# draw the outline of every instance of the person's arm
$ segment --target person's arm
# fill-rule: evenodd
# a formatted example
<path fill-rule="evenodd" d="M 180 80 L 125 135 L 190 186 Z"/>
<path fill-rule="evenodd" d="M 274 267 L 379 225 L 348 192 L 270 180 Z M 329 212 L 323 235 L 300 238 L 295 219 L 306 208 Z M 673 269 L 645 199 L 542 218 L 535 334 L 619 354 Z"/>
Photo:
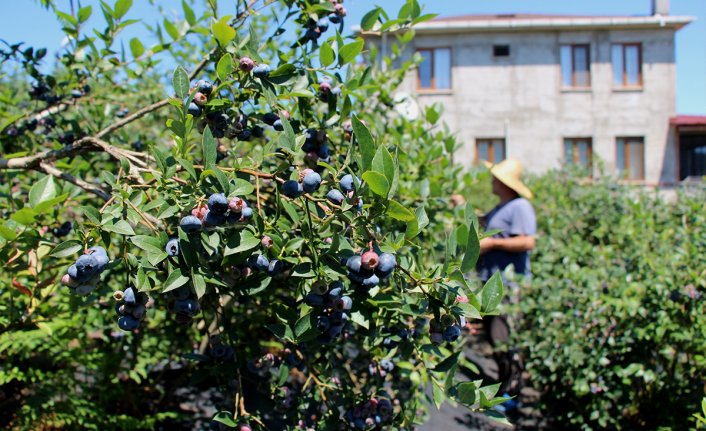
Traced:
<path fill-rule="evenodd" d="M 533 250 L 535 247 L 535 239 L 533 235 L 518 235 L 506 238 L 499 238 L 489 237 L 483 238 L 480 242 L 480 253 L 483 254 L 491 250 L 499 250 L 512 253 L 518 253 Z"/>

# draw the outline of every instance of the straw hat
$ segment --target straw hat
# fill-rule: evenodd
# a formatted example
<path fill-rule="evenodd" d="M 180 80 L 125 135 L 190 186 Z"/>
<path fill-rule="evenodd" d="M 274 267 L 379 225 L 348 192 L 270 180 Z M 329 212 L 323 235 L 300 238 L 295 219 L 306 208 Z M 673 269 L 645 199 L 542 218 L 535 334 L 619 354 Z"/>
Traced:
<path fill-rule="evenodd" d="M 519 161 L 512 159 L 506 159 L 495 165 L 488 161 L 484 161 L 485 166 L 490 170 L 491 174 L 508 187 L 516 192 L 521 196 L 527 199 L 532 199 L 533 195 L 531 191 L 521 180 L 522 166 Z"/>

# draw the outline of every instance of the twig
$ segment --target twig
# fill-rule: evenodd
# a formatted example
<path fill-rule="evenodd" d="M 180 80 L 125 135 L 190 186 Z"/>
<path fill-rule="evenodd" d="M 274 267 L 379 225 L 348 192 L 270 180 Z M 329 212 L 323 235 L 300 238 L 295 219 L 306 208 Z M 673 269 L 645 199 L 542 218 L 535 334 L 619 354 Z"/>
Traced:
<path fill-rule="evenodd" d="M 42 163 L 32 169 L 42 172 L 71 183 L 85 190 L 94 194 L 104 200 L 108 200 L 112 197 L 108 192 L 97 186 L 86 182 L 67 173 L 63 172 L 56 168 L 46 163 Z"/>

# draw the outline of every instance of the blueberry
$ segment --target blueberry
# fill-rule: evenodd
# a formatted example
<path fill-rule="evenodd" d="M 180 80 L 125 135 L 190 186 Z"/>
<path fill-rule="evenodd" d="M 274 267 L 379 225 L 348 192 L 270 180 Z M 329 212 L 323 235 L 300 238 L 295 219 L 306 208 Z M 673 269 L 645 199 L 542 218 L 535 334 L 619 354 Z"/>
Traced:
<path fill-rule="evenodd" d="M 252 132 L 251 130 L 246 128 L 247 129 L 244 129 L 236 135 L 236 139 L 239 141 L 248 141 L 252 136 Z"/>
<path fill-rule="evenodd" d="M 330 23 L 329 19 L 326 17 L 322 17 L 324 18 L 320 18 L 317 22 L 316 25 L 320 31 L 322 33 L 327 31 Z"/>
<path fill-rule="evenodd" d="M 139 321 L 130 315 L 122 316 L 118 318 L 118 324 L 119 328 L 125 331 L 131 331 L 137 329 L 139 326 Z"/>
<path fill-rule="evenodd" d="M 265 64 L 259 64 L 252 69 L 252 72 L 255 77 L 262 78 L 267 78 L 269 75 L 271 70 L 270 69 L 269 65 Z"/>
<path fill-rule="evenodd" d="M 67 235 L 71 232 L 72 228 L 72 223 L 71 221 L 67 221 L 62 224 L 59 228 L 54 228 L 53 231 L 54 235 L 58 237 L 62 237 Z"/>
<path fill-rule="evenodd" d="M 347 311 L 351 309 L 352 307 L 352 299 L 348 296 L 344 296 L 340 298 L 335 302 L 335 306 L 336 310 L 341 311 Z"/>
<path fill-rule="evenodd" d="M 178 238 L 173 238 L 168 241 L 168 242 L 166 246 L 166 251 L 169 256 L 175 256 L 179 255 L 179 242 Z"/>
<path fill-rule="evenodd" d="M 354 178 L 352 174 L 348 174 L 343 176 L 340 180 L 339 185 L 342 191 L 347 193 L 355 190 Z"/>
<path fill-rule="evenodd" d="M 83 94 L 81 90 L 75 89 L 71 91 L 71 96 L 74 98 L 79 98 L 83 96 Z"/>
<path fill-rule="evenodd" d="M 249 207 L 246 207 L 245 209 L 244 207 L 241 213 L 241 216 L 243 220 L 247 220 L 251 218 L 252 218 L 253 213 L 253 209 Z"/>
<path fill-rule="evenodd" d="M 339 311 L 335 311 L 330 314 L 329 318 L 330 318 L 332 324 L 341 324 L 348 320 L 348 315 L 344 312 Z"/>
<path fill-rule="evenodd" d="M 271 277 L 273 277 L 281 273 L 282 271 L 284 266 L 282 261 L 276 259 L 272 259 L 269 263 L 267 270 L 267 274 Z"/>
<path fill-rule="evenodd" d="M 226 216 L 223 214 L 217 214 L 208 209 L 204 217 L 204 225 L 209 226 L 219 226 L 223 225 L 226 221 Z"/>
<path fill-rule="evenodd" d="M 90 255 L 84 254 L 77 259 L 75 264 L 77 277 L 75 277 L 79 282 L 83 282 L 88 280 L 94 275 L 99 272 L 100 266 L 96 258 Z"/>
<path fill-rule="evenodd" d="M 342 287 L 335 287 L 328 292 L 328 297 L 330 301 L 335 301 L 339 299 L 341 297 L 342 293 Z"/>
<path fill-rule="evenodd" d="M 339 323 L 333 323 L 335 324 L 331 324 L 331 325 L 326 333 L 332 337 L 337 337 L 341 333 L 343 328 L 343 324 Z"/>
<path fill-rule="evenodd" d="M 77 269 L 75 263 L 68 268 L 67 273 L 71 279 L 78 281 L 77 278 L 78 278 L 78 274 Z"/>
<path fill-rule="evenodd" d="M 216 215 L 224 215 L 229 207 L 229 202 L 223 193 L 214 193 L 209 197 L 208 202 L 208 207 L 210 211 Z"/>
<path fill-rule="evenodd" d="M 198 91 L 206 95 L 208 95 L 211 93 L 213 89 L 213 85 L 208 81 L 204 80 L 199 80 L 196 85 L 197 85 Z"/>
<path fill-rule="evenodd" d="M 317 154 L 321 159 L 325 159 L 329 157 L 330 155 L 330 149 L 328 144 L 324 143 L 319 148 L 317 152 Z"/>
<path fill-rule="evenodd" d="M 379 257 L 377 253 L 371 250 L 362 254 L 361 259 L 361 265 L 364 269 L 371 270 L 375 269 L 379 262 Z"/>
<path fill-rule="evenodd" d="M 318 190 L 322 180 L 320 175 L 316 172 L 310 172 L 304 177 L 302 186 L 304 191 L 308 193 L 311 193 Z"/>
<path fill-rule="evenodd" d="M 336 189 L 333 189 L 329 191 L 327 195 L 327 199 L 332 203 L 337 204 L 335 205 L 340 205 L 342 204 L 344 200 L 344 196 L 343 195 L 340 191 Z"/>
<path fill-rule="evenodd" d="M 304 301 L 307 305 L 312 306 L 322 306 L 324 303 L 324 296 L 313 293 L 310 293 L 305 296 Z"/>
<path fill-rule="evenodd" d="M 253 126 L 251 130 L 252 132 L 252 136 L 256 138 L 260 138 L 264 137 L 264 130 L 262 127 L 255 125 L 257 126 Z"/>
<path fill-rule="evenodd" d="M 303 192 L 303 186 L 298 182 L 294 180 L 288 180 L 283 184 L 282 189 L 283 194 L 291 198 L 295 198 L 300 196 Z"/>
<path fill-rule="evenodd" d="M 349 257 L 346 263 L 347 268 L 352 272 L 357 274 L 360 273 L 361 269 L 362 259 L 360 255 L 356 255 Z"/>
<path fill-rule="evenodd" d="M 277 114 L 271 112 L 265 113 L 262 118 L 262 121 L 268 125 L 272 126 L 275 122 L 275 121 L 279 120 L 279 116 Z"/>
<path fill-rule="evenodd" d="M 394 365 L 391 360 L 387 359 L 382 359 L 379 364 L 381 369 L 387 372 L 389 372 L 393 371 L 394 367 Z"/>
<path fill-rule="evenodd" d="M 239 62 L 239 66 L 242 71 L 248 72 L 254 69 L 254 61 L 248 57 L 242 57 Z"/>
<path fill-rule="evenodd" d="M 215 359 L 219 359 L 225 356 L 227 350 L 226 346 L 222 344 L 218 344 L 211 349 L 211 357 Z"/>
<path fill-rule="evenodd" d="M 444 341 L 450 342 L 454 342 L 455 341 L 460 337 L 461 333 L 460 327 L 456 325 L 452 325 L 447 327 L 444 331 L 442 335 Z"/>
<path fill-rule="evenodd" d="M 123 299 L 122 299 L 125 304 L 133 305 L 136 304 L 136 297 L 134 289 L 131 287 L 129 287 L 123 291 Z"/>
<path fill-rule="evenodd" d="M 335 13 L 332 13 L 328 15 L 328 20 L 331 22 L 329 23 L 338 24 L 341 22 L 341 18 L 339 15 Z"/>
<path fill-rule="evenodd" d="M 109 258 L 106 251 L 103 247 L 99 246 L 95 246 L 88 249 L 87 253 L 95 258 L 98 263 L 99 267 L 99 271 L 103 271 L 109 262 Z"/>
<path fill-rule="evenodd" d="M 281 119 L 276 119 L 278 120 L 274 121 L 272 125 L 275 130 L 278 131 L 283 131 L 284 129 L 283 123 L 282 123 Z"/>
<path fill-rule="evenodd" d="M 202 111 L 201 107 L 199 107 L 196 103 L 192 102 L 188 105 L 187 111 L 190 114 L 194 117 L 198 117 L 201 115 Z"/>
<path fill-rule="evenodd" d="M 374 274 L 363 280 L 362 284 L 364 287 L 371 288 L 377 286 L 379 283 L 379 278 Z"/>
<path fill-rule="evenodd" d="M 383 253 L 379 255 L 377 268 L 375 268 L 375 272 L 380 278 L 384 278 L 390 275 L 393 271 L 396 265 L 396 259 L 394 255 L 390 253 Z"/>
<path fill-rule="evenodd" d="M 179 313 L 187 314 L 192 316 L 196 314 L 200 309 L 198 302 L 193 299 L 185 299 L 183 300 L 176 300 L 174 304 L 174 312 Z"/>
<path fill-rule="evenodd" d="M 325 332 L 329 329 L 330 325 L 330 321 L 328 317 L 322 315 L 317 317 L 316 328 L 321 332 Z"/>
<path fill-rule="evenodd" d="M 267 271 L 269 268 L 269 260 L 265 256 L 258 254 L 252 254 L 248 259 L 248 263 L 251 267 L 260 271 Z"/>
<path fill-rule="evenodd" d="M 196 217 L 191 215 L 185 217 L 181 219 L 180 226 L 182 230 L 188 233 L 191 232 L 195 232 L 201 230 L 202 226 L 202 222 Z"/>

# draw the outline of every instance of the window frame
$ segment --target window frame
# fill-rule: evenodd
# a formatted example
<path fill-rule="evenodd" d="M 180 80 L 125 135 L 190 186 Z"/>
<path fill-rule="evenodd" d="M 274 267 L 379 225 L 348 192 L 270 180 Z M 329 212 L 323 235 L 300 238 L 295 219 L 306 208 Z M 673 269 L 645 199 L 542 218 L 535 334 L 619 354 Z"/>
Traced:
<path fill-rule="evenodd" d="M 593 141 L 592 137 L 563 137 L 563 159 L 564 163 L 568 163 L 566 150 L 567 148 L 567 143 L 571 144 L 573 160 L 569 163 L 573 166 L 578 166 L 587 170 L 589 178 L 593 178 Z M 579 156 L 578 145 L 582 142 L 588 142 L 588 165 L 586 166 L 580 163 Z"/>
<path fill-rule="evenodd" d="M 474 164 L 477 165 L 482 161 L 479 156 L 480 152 L 479 149 L 480 145 L 485 143 L 489 144 L 489 149 L 488 154 L 489 156 L 487 160 L 492 163 L 499 163 L 495 162 L 494 151 L 494 143 L 499 141 L 502 146 L 503 158 L 501 161 L 507 159 L 507 147 L 505 138 L 496 138 L 498 137 L 491 138 L 485 137 L 483 138 L 476 138 L 475 143 L 475 151 Z"/>
<path fill-rule="evenodd" d="M 453 88 L 453 78 L 452 74 L 453 66 L 453 49 L 449 46 L 440 46 L 436 47 L 417 47 L 415 50 L 416 53 L 420 53 L 426 51 L 430 52 L 431 64 L 431 87 L 422 87 L 422 81 L 420 76 L 421 70 L 418 66 L 417 68 L 417 91 L 422 92 L 438 92 L 451 91 Z M 437 50 L 448 50 L 449 54 L 449 63 L 448 74 L 449 88 L 437 88 L 436 83 L 436 76 L 434 72 L 435 68 L 435 59 Z"/>
<path fill-rule="evenodd" d="M 642 42 L 613 42 L 611 45 L 611 68 L 613 80 L 613 87 L 621 89 L 626 88 L 642 88 L 644 84 L 643 69 L 643 63 Z M 627 84 L 627 60 L 626 48 L 632 46 L 638 48 L 638 84 Z M 622 60 L 622 77 L 621 84 L 617 84 L 615 78 L 615 73 L 613 61 L 613 48 L 617 46 L 621 48 Z"/>
<path fill-rule="evenodd" d="M 591 43 L 562 43 L 560 46 L 559 62 L 561 79 L 561 87 L 565 89 L 589 89 L 592 87 L 591 58 Z M 587 84 L 583 85 L 576 85 L 576 56 L 575 52 L 578 47 L 586 48 L 586 62 Z M 564 47 L 569 47 L 571 54 L 571 85 L 564 84 L 561 57 L 561 49 Z"/>
<path fill-rule="evenodd" d="M 616 152 L 616 170 L 619 174 L 619 179 L 626 181 L 645 181 L 645 138 L 638 136 L 619 136 L 615 138 Z M 628 178 L 629 172 L 630 158 L 630 142 L 637 142 L 641 145 L 641 150 L 639 154 L 641 160 L 640 167 L 640 174 L 638 178 Z M 620 167 L 617 165 L 618 159 L 618 149 L 619 151 L 618 143 L 621 139 L 623 142 L 623 158 L 624 166 Z"/>
<path fill-rule="evenodd" d="M 511 55 L 511 49 L 510 44 L 493 44 L 493 58 L 496 59 L 506 59 L 510 57 Z M 499 50 L 507 49 L 507 54 L 503 55 L 499 54 Z"/>

